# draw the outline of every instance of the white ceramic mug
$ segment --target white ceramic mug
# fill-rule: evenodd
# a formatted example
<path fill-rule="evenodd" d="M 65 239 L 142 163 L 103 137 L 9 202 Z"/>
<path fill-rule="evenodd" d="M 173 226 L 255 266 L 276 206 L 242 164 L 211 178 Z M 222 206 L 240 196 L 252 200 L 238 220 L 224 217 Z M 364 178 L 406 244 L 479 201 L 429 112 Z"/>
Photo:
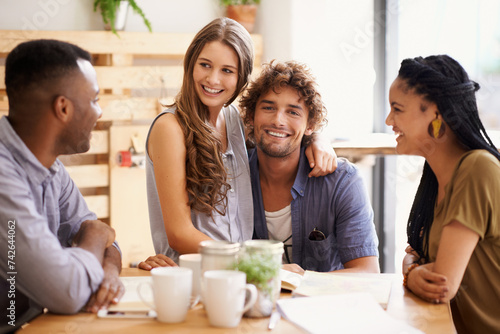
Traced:
<path fill-rule="evenodd" d="M 246 273 L 232 270 L 210 270 L 205 272 L 204 271 L 202 288 L 203 292 L 203 302 L 211 325 L 217 327 L 224 327 L 228 328 L 237 327 L 244 312 L 254 305 L 257 298 L 257 291 L 255 286 L 251 284 L 246 284 Z M 250 297 L 246 300 L 247 290 Z"/>
<path fill-rule="evenodd" d="M 198 300 L 192 301 L 191 293 L 192 289 L 192 277 L 193 273 L 191 269 L 178 267 L 160 267 L 151 269 L 152 283 L 143 283 L 138 286 L 138 294 L 144 303 L 156 311 L 158 321 L 168 323 L 177 323 L 185 320 L 188 309 L 192 307 Z M 154 303 L 156 305 L 151 305 L 140 291 L 144 285 L 150 285 L 153 291 Z"/>
<path fill-rule="evenodd" d="M 200 296 L 201 292 L 200 286 L 201 272 L 201 258 L 202 260 L 201 254 L 197 253 L 193 253 L 191 254 L 183 254 L 179 256 L 179 266 L 192 269 L 193 273 L 192 284 L 192 296 L 195 298 Z"/>

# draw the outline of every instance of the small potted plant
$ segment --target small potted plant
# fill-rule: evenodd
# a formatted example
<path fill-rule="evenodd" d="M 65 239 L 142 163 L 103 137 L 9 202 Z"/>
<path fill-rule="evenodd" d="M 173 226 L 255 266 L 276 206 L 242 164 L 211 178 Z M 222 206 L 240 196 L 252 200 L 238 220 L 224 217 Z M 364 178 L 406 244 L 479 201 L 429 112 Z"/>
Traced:
<path fill-rule="evenodd" d="M 278 241 L 268 240 L 251 240 L 244 242 L 243 247 L 233 268 L 246 273 L 247 279 L 247 283 L 255 285 L 258 291 L 258 296 L 255 305 L 248 310 L 244 315 L 248 317 L 265 317 L 270 315 L 279 296 L 281 284 L 280 275 L 280 270 L 282 261 L 283 247 L 283 243 Z"/>
<path fill-rule="evenodd" d="M 257 7 L 260 3 L 260 0 L 220 0 L 220 4 L 226 8 L 226 16 L 233 19 L 241 24 L 251 33 L 253 32 L 255 24 L 255 19 L 257 11 Z"/>
<path fill-rule="evenodd" d="M 123 30 L 125 23 L 127 13 L 129 5 L 133 10 L 133 11 L 142 17 L 146 26 L 151 33 L 152 30 L 150 21 L 146 18 L 144 13 L 134 0 L 94 0 L 93 8 L 95 13 L 99 7 L 102 17 L 106 29 L 111 31 L 118 36 L 117 30 Z"/>

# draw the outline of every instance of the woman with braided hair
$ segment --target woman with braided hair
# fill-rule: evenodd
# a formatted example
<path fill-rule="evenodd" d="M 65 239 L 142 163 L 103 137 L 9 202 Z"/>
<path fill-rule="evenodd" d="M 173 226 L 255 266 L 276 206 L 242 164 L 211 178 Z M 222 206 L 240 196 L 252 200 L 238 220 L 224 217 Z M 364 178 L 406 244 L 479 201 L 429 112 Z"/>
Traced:
<path fill-rule="evenodd" d="M 480 86 L 471 80 L 458 62 L 446 55 L 438 55 L 425 58 L 406 59 L 401 64 L 398 76 L 390 87 L 389 100 L 391 109 L 386 122 L 398 136 L 396 149 L 398 154 L 420 155 L 426 159 L 423 173 L 409 217 L 407 229 L 409 247 L 403 263 L 404 285 L 421 298 L 434 303 L 451 301 L 452 313 L 456 329 L 460 333 L 500 333 L 499 311 L 500 307 L 500 204 L 500 154 L 488 136 L 479 118 L 475 95 Z"/>

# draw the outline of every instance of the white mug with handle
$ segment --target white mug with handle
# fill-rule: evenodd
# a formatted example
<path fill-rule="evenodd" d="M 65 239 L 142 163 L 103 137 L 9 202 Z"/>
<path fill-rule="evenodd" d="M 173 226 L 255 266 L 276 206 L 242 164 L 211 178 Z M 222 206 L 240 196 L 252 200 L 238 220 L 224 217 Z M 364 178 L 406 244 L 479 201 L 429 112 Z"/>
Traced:
<path fill-rule="evenodd" d="M 176 323 L 183 322 L 186 317 L 188 309 L 192 308 L 198 301 L 198 299 L 192 301 L 191 293 L 192 287 L 192 279 L 193 273 L 191 269 L 178 267 L 160 267 L 151 269 L 152 283 L 141 283 L 137 288 L 138 295 L 144 303 L 156 311 L 158 321 L 168 323 Z M 154 305 L 147 301 L 141 290 L 144 285 L 148 285 L 153 289 Z"/>
<path fill-rule="evenodd" d="M 241 320 L 243 314 L 255 304 L 257 297 L 257 288 L 252 284 L 246 284 L 246 273 L 233 270 L 208 270 L 203 275 L 203 282 L 202 286 L 203 294 L 203 302 L 209 318 L 209 322 L 212 326 L 230 328 L 237 327 Z M 247 292 L 250 297 L 246 301 Z"/>

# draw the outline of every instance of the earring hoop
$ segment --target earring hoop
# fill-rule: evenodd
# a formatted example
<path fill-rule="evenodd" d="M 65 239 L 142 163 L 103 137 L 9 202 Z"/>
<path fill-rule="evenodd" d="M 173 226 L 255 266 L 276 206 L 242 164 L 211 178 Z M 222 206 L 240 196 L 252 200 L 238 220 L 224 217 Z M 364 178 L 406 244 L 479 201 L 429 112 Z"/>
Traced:
<path fill-rule="evenodd" d="M 428 128 L 428 132 L 431 137 L 435 139 L 437 139 L 441 138 L 444 134 L 445 130 L 445 126 L 443 122 L 438 118 L 438 114 L 436 111 L 436 118 L 429 124 Z"/>

